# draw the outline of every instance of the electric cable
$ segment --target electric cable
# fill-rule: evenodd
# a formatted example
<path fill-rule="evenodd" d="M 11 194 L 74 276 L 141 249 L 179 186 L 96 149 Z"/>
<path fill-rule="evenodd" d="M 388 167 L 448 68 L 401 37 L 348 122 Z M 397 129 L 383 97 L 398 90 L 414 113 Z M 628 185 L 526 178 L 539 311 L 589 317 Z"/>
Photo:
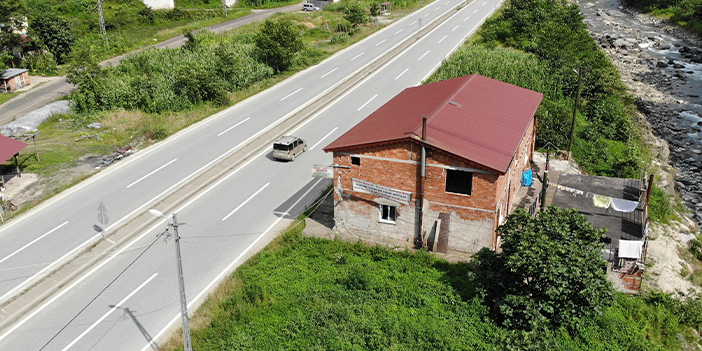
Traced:
<path fill-rule="evenodd" d="M 99 297 L 118 279 L 144 254 L 162 237 L 160 235 L 150 244 L 128 265 L 124 269 L 105 287 L 90 301 L 72 318 L 58 331 L 39 349 L 39 351 L 43 350 L 64 330 L 82 313 Z"/>

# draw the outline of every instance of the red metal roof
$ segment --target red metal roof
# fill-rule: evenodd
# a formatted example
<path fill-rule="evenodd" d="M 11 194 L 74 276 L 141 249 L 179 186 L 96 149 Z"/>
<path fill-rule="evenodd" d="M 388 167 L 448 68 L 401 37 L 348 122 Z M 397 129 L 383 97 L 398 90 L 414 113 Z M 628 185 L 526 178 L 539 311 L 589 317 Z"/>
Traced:
<path fill-rule="evenodd" d="M 5 162 L 16 154 L 23 149 L 29 145 L 26 143 L 0 135 L 0 164 Z"/>
<path fill-rule="evenodd" d="M 382 143 L 397 142 L 412 139 L 421 143 L 422 125 L 422 115 L 427 115 L 427 132 L 425 144 L 503 173 L 507 171 L 519 144 L 543 97 L 543 94 L 479 75 L 474 74 L 439 82 L 406 89 L 340 137 L 323 149 L 327 152 L 339 151 Z"/>

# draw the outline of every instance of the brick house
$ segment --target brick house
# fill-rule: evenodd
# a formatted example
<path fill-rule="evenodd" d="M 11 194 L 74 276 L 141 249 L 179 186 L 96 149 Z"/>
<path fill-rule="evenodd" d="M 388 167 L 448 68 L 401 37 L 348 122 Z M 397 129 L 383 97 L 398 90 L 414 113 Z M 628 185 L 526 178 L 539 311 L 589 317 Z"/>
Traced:
<path fill-rule="evenodd" d="M 495 249 L 499 245 L 495 230 L 508 213 L 520 184 L 521 173 L 533 156 L 536 128 L 535 113 L 543 98 L 543 94 L 474 74 L 453 79 L 406 89 L 325 148 L 325 152 L 333 152 L 336 226 L 341 231 L 348 230 L 363 238 L 392 244 L 409 243 L 416 245 L 427 244 L 438 252 L 453 251 L 473 254 L 484 247 Z"/>
<path fill-rule="evenodd" d="M 16 69 L 12 68 L 4 71 L 0 76 L 0 92 L 13 92 L 30 84 L 29 77 L 27 69 Z"/>

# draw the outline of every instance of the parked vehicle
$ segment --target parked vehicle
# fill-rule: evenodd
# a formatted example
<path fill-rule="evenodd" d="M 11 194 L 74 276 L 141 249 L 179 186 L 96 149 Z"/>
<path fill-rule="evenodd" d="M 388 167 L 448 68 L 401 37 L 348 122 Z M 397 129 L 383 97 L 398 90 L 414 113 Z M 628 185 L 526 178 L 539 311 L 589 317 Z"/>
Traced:
<path fill-rule="evenodd" d="M 286 160 L 293 161 L 296 157 L 307 149 L 307 143 L 302 139 L 297 137 L 291 136 L 281 136 L 274 142 L 273 147 L 273 158 L 277 160 Z"/>
<path fill-rule="evenodd" d="M 304 3 L 303 6 L 302 10 L 305 11 L 319 11 L 320 9 L 320 8 L 311 3 Z"/>

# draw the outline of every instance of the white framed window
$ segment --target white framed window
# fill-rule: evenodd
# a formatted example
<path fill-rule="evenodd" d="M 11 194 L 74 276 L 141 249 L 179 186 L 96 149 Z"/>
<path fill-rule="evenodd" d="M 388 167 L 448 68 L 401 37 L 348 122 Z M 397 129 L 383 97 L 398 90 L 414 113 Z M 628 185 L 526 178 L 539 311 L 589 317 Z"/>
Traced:
<path fill-rule="evenodd" d="M 392 224 L 396 223 L 396 208 L 395 206 L 385 205 L 379 205 L 380 214 L 380 218 L 379 221 L 381 222 L 388 223 L 392 223 Z"/>

